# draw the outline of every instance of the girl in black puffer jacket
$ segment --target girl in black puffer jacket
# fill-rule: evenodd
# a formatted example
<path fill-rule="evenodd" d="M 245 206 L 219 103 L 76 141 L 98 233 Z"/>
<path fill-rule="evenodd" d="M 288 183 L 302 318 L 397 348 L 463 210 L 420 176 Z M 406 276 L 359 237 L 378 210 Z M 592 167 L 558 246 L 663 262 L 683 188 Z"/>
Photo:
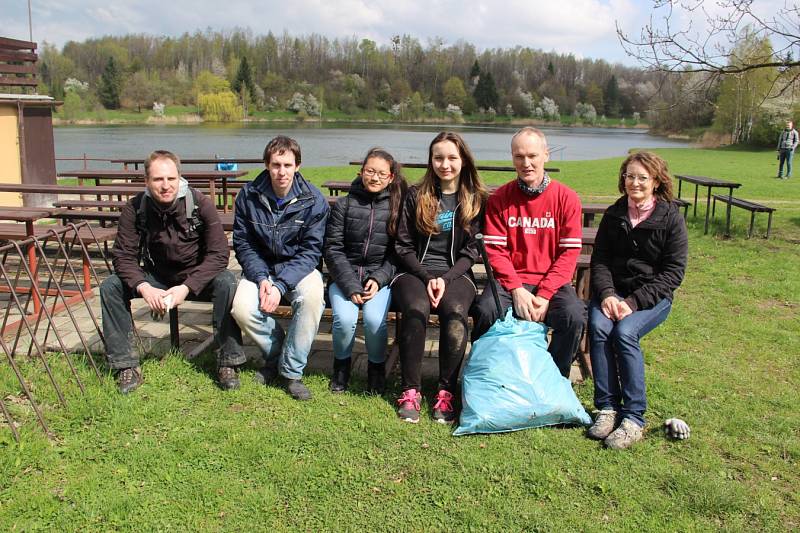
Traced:
<path fill-rule="evenodd" d="M 402 199 L 407 186 L 399 164 L 385 149 L 373 148 L 366 154 L 358 176 L 352 183 L 349 194 L 336 202 L 328 218 L 324 249 L 324 257 L 330 276 L 329 295 L 333 313 L 333 337 L 334 367 L 330 387 L 332 392 L 344 392 L 347 388 L 350 372 L 352 351 L 359 308 L 363 310 L 365 338 L 368 355 L 368 387 L 371 392 L 382 393 L 385 387 L 385 365 L 387 338 L 386 316 L 391 302 L 389 283 L 394 275 L 393 246 Z"/>

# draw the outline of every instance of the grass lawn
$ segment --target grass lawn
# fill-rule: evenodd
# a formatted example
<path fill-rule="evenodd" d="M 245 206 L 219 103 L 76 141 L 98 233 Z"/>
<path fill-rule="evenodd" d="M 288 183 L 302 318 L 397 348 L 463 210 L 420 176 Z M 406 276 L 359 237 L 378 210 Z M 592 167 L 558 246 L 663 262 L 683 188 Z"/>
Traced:
<path fill-rule="evenodd" d="M 733 530 L 797 530 L 800 526 L 800 367 L 800 178 L 778 182 L 773 152 L 661 149 L 673 172 L 711 175 L 742 182 L 737 196 L 777 207 L 770 240 L 744 238 L 750 214 L 734 209 L 733 238 L 702 234 L 703 218 L 689 219 L 690 257 L 687 275 L 668 320 L 645 339 L 649 404 L 647 440 L 626 452 L 612 452 L 585 437 L 581 428 L 548 428 L 492 436 L 450 437 L 450 429 L 433 423 L 426 414 L 418 426 L 397 422 L 393 410 L 394 389 L 384 397 L 328 393 L 326 376 L 312 375 L 307 380 L 316 398 L 309 403 L 294 402 L 280 390 L 255 385 L 245 371 L 241 391 L 218 391 L 210 377 L 214 363 L 209 353 L 193 364 L 176 355 L 144 362 L 146 383 L 128 398 L 117 394 L 112 378 L 100 383 L 80 364 L 88 392 L 81 396 L 73 384 L 65 387 L 69 405 L 60 409 L 39 366 L 22 362 L 22 369 L 45 402 L 45 415 L 56 437 L 49 441 L 37 427 L 6 364 L 0 367 L 0 391 L 23 425 L 21 445 L 14 442 L 7 427 L 0 426 L 0 529 L 6 531 L 55 530 L 304 530 L 420 531 L 503 530 Z M 554 164 L 563 170 L 556 177 L 574 187 L 585 200 L 616 198 L 616 174 L 621 158 Z M 683 417 L 692 427 L 692 438 L 684 442 L 667 441 L 659 426 L 669 417 Z M 305 168 L 305 174 L 316 182 L 355 176 L 352 168 Z M 591 410 L 592 386 L 590 382 L 575 387 L 580 400 Z M 67 382 L 65 364 L 53 356 L 54 370 Z M 503 182 L 503 176 L 486 176 L 490 182 Z M 760 217 L 757 226 L 763 233 L 767 220 Z"/>

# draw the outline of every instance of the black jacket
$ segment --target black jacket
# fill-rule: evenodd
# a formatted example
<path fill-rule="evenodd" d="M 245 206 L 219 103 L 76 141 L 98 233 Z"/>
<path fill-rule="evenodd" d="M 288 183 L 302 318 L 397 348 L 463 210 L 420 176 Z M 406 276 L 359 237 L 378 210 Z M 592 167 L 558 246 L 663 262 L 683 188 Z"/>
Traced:
<path fill-rule="evenodd" d="M 426 284 L 435 277 L 421 264 L 430 236 L 419 233 L 416 226 L 416 212 L 418 188 L 413 186 L 408 189 L 403 204 L 403 208 L 398 223 L 397 237 L 395 247 L 399 269 L 403 272 L 411 273 L 420 279 Z M 441 276 L 447 284 L 465 274 L 472 276 L 471 268 L 480 255 L 475 235 L 481 232 L 485 207 L 485 203 L 479 214 L 471 223 L 469 232 L 465 231 L 459 222 L 459 213 L 460 205 L 456 207 L 454 217 L 451 256 L 448 262 L 451 266 L 447 272 Z"/>
<path fill-rule="evenodd" d="M 199 232 L 192 229 L 187 218 L 186 205 L 181 196 L 169 207 L 162 207 L 148 200 L 146 221 L 148 240 L 146 244 L 153 262 L 151 274 L 170 287 L 184 283 L 194 296 L 199 294 L 216 276 L 228 267 L 229 247 L 216 208 L 210 198 L 202 194 L 196 194 L 199 219 L 203 222 Z M 137 227 L 136 214 L 145 193 L 141 193 L 130 200 L 122 209 L 112 255 L 115 272 L 133 292 L 145 280 L 146 271 L 140 264 L 140 233 Z M 191 190 L 181 190 L 185 194 L 192 194 Z"/>
<path fill-rule="evenodd" d="M 672 202 L 657 201 L 651 216 L 632 229 L 628 215 L 627 196 L 623 196 L 607 209 L 600 223 L 591 259 L 591 278 L 592 294 L 601 300 L 615 293 L 623 297 L 632 310 L 653 308 L 663 298 L 672 300 L 674 292 L 682 282 L 687 262 L 688 240 L 685 223 L 677 206 Z"/>
<path fill-rule="evenodd" d="M 357 178 L 352 182 L 349 194 L 336 202 L 329 215 L 325 236 L 324 257 L 330 276 L 331 281 L 336 283 L 340 290 L 348 297 L 361 292 L 366 281 L 371 278 L 375 280 L 381 288 L 388 284 L 395 272 L 391 256 L 393 252 L 393 244 L 388 232 L 388 223 L 390 216 L 390 195 L 387 188 L 376 194 L 371 193 L 364 188 L 361 178 Z"/>

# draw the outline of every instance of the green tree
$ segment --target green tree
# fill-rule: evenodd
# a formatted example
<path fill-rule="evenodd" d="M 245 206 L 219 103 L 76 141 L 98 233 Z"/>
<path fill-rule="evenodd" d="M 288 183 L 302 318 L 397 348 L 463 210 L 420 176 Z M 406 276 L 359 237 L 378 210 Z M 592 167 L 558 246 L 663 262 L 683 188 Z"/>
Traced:
<path fill-rule="evenodd" d="M 445 106 L 449 104 L 457 105 L 462 109 L 467 95 L 463 81 L 457 77 L 450 77 L 444 85 L 443 90 L 443 95 Z"/>
<path fill-rule="evenodd" d="M 205 120 L 213 122 L 230 122 L 236 120 L 242 116 L 242 109 L 237 102 L 237 96 L 229 91 L 224 92 L 212 93 L 202 93 L 198 95 L 198 105 L 201 115 Z"/>
<path fill-rule="evenodd" d="M 602 88 L 596 83 L 593 82 L 587 87 L 585 99 L 586 103 L 592 105 L 596 110 L 600 110 L 604 112 L 604 97 Z"/>
<path fill-rule="evenodd" d="M 120 98 L 122 81 L 120 72 L 115 61 L 110 55 L 106 66 L 101 76 L 98 88 L 98 97 L 103 106 L 107 109 L 120 109 Z"/>
<path fill-rule="evenodd" d="M 760 68 L 724 75 L 721 85 L 714 122 L 715 130 L 729 133 L 732 144 L 750 142 L 754 126 L 759 120 L 768 121 L 768 114 L 763 111 L 764 102 L 769 96 L 775 81 L 780 74 L 776 68 Z M 769 56 L 773 51 L 768 37 L 760 38 L 746 28 L 741 39 L 731 53 L 730 62 L 735 63 L 748 64 L 755 58 Z M 737 68 L 737 64 L 731 66 Z"/>
<path fill-rule="evenodd" d="M 255 86 L 253 80 L 252 71 L 246 56 L 243 56 L 240 63 L 235 77 L 232 86 L 233 91 L 239 95 L 240 100 L 243 110 L 245 118 L 248 113 L 248 102 L 255 93 Z"/>
<path fill-rule="evenodd" d="M 490 107 L 495 109 L 497 109 L 499 98 L 494 80 L 490 72 L 486 72 L 480 76 L 480 78 L 473 94 L 477 105 L 487 111 Z"/>
<path fill-rule="evenodd" d="M 193 92 L 199 106 L 199 94 L 215 94 L 230 91 L 230 83 L 225 79 L 215 75 L 212 72 L 205 70 L 199 73 L 196 78 L 193 87 Z"/>
<path fill-rule="evenodd" d="M 126 84 L 123 93 L 124 98 L 137 107 L 137 112 L 141 113 L 142 106 L 150 107 L 155 99 L 155 87 L 144 71 L 139 70 L 131 77 Z"/>
<path fill-rule="evenodd" d="M 620 112 L 620 95 L 618 83 L 615 75 L 612 75 L 606 84 L 604 98 L 604 112 L 607 117 L 618 117 Z"/>

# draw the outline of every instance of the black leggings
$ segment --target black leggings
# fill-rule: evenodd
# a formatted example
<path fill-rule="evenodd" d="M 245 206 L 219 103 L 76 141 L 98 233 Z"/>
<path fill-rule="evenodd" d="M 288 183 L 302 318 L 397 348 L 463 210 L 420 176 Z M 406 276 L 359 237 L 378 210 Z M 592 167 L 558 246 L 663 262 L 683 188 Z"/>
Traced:
<path fill-rule="evenodd" d="M 430 301 L 427 295 L 426 285 L 418 278 L 411 274 L 402 274 L 392 285 L 392 299 L 402 314 L 402 320 L 399 338 L 399 350 L 403 389 L 421 389 L 421 371 L 426 339 L 426 325 L 431 312 Z M 439 357 L 439 388 L 454 392 L 460 367 L 464 356 L 467 343 L 467 319 L 470 307 L 476 295 L 475 287 L 470 280 L 462 276 L 448 284 L 437 309 L 440 322 Z"/>

